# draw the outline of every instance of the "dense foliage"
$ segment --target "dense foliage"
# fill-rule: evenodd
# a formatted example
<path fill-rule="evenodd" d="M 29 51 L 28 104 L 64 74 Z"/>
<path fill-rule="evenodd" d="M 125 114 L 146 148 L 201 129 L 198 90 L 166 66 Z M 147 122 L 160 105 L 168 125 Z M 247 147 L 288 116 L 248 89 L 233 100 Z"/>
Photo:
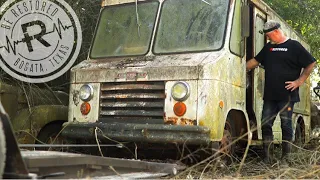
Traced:
<path fill-rule="evenodd" d="M 311 47 L 312 55 L 320 62 L 320 1 L 318 0 L 264 0 L 269 5 L 298 32 L 303 36 Z"/>

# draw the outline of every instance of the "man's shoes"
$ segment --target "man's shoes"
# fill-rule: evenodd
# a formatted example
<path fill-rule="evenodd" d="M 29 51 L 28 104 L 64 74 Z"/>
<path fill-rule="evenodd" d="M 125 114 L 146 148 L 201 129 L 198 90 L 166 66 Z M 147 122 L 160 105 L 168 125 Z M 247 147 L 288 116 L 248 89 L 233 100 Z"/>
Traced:
<path fill-rule="evenodd" d="M 274 145 L 273 145 L 272 141 L 264 141 L 263 144 L 263 149 L 264 155 L 263 162 L 266 164 L 271 164 L 269 165 L 273 164 L 274 149 Z"/>
<path fill-rule="evenodd" d="M 281 158 L 280 165 L 285 167 L 289 167 L 289 163 L 288 162 L 291 151 L 291 143 L 289 142 L 285 142 L 283 141 L 281 145 L 282 145 L 282 154 Z"/>

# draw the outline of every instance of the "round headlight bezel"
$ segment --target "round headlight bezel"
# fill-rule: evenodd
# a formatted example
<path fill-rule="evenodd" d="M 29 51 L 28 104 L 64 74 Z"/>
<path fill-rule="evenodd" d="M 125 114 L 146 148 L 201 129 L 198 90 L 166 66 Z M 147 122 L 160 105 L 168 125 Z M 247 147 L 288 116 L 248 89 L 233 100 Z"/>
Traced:
<path fill-rule="evenodd" d="M 171 95 L 173 99 L 177 101 L 181 101 L 181 102 L 186 100 L 190 95 L 190 87 L 188 83 L 186 82 L 181 81 L 177 82 L 172 86 L 171 91 Z M 184 86 L 186 91 L 184 96 L 182 97 L 176 97 L 174 94 L 174 88 L 178 85 L 180 85 Z"/>
<path fill-rule="evenodd" d="M 87 102 L 91 100 L 93 98 L 94 92 L 93 94 L 93 89 L 92 85 L 88 84 L 86 84 L 82 86 L 81 87 L 79 91 L 79 98 L 83 101 Z M 85 97 L 80 96 L 83 94 L 82 91 L 86 91 L 88 90 L 90 91 L 84 93 L 87 93 L 87 96 Z M 84 89 L 85 88 L 87 89 Z"/>

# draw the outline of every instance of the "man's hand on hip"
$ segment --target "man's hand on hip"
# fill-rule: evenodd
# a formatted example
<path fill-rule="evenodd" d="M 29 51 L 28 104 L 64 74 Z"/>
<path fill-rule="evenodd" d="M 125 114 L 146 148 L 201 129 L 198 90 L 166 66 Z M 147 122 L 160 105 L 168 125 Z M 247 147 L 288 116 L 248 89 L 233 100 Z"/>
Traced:
<path fill-rule="evenodd" d="M 298 80 L 294 80 L 296 81 L 289 81 L 285 82 L 286 86 L 284 87 L 288 90 L 289 90 L 293 91 L 303 84 L 304 83 Z"/>

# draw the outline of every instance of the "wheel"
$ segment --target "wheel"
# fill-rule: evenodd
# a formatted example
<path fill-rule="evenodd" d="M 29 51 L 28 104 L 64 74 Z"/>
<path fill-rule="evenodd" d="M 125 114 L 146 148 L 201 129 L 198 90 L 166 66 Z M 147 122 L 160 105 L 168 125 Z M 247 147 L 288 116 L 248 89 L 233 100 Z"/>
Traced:
<path fill-rule="evenodd" d="M 62 123 L 53 123 L 55 124 L 50 124 L 41 129 L 37 137 L 36 144 L 65 144 L 66 142 L 66 140 L 65 139 L 61 137 L 60 132 L 62 129 Z M 61 151 L 65 151 L 68 149 L 61 147 L 38 147 L 37 150 L 48 150 Z"/>
<path fill-rule="evenodd" d="M 6 145 L 5 136 L 1 120 L 0 123 L 0 179 L 2 179 L 2 177 L 4 170 L 5 166 L 6 154 Z"/>
<path fill-rule="evenodd" d="M 225 161 L 229 164 L 229 163 L 233 162 L 234 158 L 235 152 L 236 143 L 233 143 L 235 132 L 233 127 L 230 121 L 226 121 L 226 122 L 222 139 L 220 143 L 220 145 L 219 149 L 221 153 L 222 158 L 221 159 Z"/>
<path fill-rule="evenodd" d="M 295 133 L 295 139 L 294 144 L 300 147 L 304 147 L 303 146 L 305 142 L 305 138 L 304 134 L 302 130 L 301 124 L 299 123 L 297 123 Z"/>

